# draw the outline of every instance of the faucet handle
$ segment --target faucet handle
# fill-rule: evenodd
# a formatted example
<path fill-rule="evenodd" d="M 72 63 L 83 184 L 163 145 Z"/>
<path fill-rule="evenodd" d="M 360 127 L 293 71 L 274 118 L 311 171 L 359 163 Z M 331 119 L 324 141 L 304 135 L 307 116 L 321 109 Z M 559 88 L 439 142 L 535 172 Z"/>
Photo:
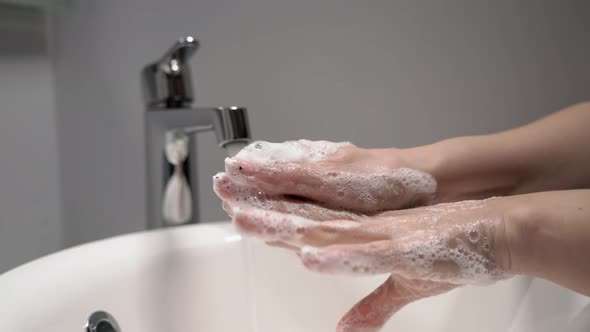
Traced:
<path fill-rule="evenodd" d="M 160 66 L 162 66 L 162 69 L 170 71 L 172 73 L 177 73 L 181 71 L 183 66 L 185 66 L 189 59 L 195 54 L 199 47 L 199 41 L 191 36 L 181 37 L 177 42 L 176 41 L 173 45 L 162 57 L 159 62 Z"/>
<path fill-rule="evenodd" d="M 188 60 L 195 54 L 199 47 L 199 41 L 190 35 L 179 39 L 173 45 L 158 61 L 145 66 L 142 72 L 142 77 L 144 101 L 147 106 L 161 106 L 172 109 L 186 107 L 194 102 L 191 75 Z"/>

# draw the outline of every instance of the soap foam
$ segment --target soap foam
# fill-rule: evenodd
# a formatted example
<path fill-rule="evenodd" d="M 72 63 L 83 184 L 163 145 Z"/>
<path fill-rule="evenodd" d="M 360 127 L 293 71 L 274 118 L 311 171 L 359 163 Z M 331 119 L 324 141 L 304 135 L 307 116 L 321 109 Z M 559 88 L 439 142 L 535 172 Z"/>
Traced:
<path fill-rule="evenodd" d="M 312 197 L 322 196 L 328 198 L 328 202 L 333 208 L 342 209 L 352 209 L 359 212 L 371 214 L 382 211 L 409 207 L 420 203 L 424 204 L 431 201 L 436 191 L 437 183 L 431 175 L 410 168 L 400 168 L 392 170 L 378 170 L 370 172 L 363 170 L 358 170 L 334 172 L 330 170 L 318 169 L 311 170 L 313 177 L 319 180 L 319 185 L 309 186 L 305 184 L 294 184 L 302 195 L 308 194 Z"/>
<path fill-rule="evenodd" d="M 401 259 L 402 263 L 410 268 L 410 275 L 417 275 L 429 280 L 449 282 L 455 284 L 475 284 L 482 285 L 489 284 L 498 280 L 504 276 L 504 272 L 500 270 L 496 263 L 495 256 L 488 237 L 482 234 L 483 222 L 467 227 L 461 227 L 460 236 L 448 238 L 443 234 L 431 236 L 428 240 L 413 245 L 402 252 Z"/>
<path fill-rule="evenodd" d="M 317 162 L 328 157 L 344 146 L 354 146 L 347 142 L 336 143 L 327 141 L 311 141 L 303 139 L 295 141 L 288 141 L 281 143 L 274 143 L 263 141 L 256 141 L 247 146 L 238 153 L 234 158 L 239 159 L 255 161 L 262 163 L 272 161 L 279 161 L 297 163 Z"/>
<path fill-rule="evenodd" d="M 457 285 L 468 284 L 486 285 L 509 276 L 497 263 L 493 242 L 494 234 L 501 219 L 481 219 L 466 224 L 449 219 L 447 225 L 439 225 L 440 215 L 435 214 L 431 217 L 436 220 L 428 223 L 422 222 L 418 228 L 408 225 L 414 221 L 427 219 L 419 216 L 401 227 L 395 226 L 395 216 L 389 225 L 381 223 L 377 228 L 369 227 L 368 231 L 384 234 L 391 232 L 391 242 L 375 242 L 357 248 L 352 252 L 337 252 L 314 247 L 304 247 L 301 253 L 304 260 L 309 263 L 309 268 L 324 272 L 342 274 L 366 274 L 395 273 L 406 278 L 452 283 Z M 444 211 L 442 215 L 456 211 L 465 211 L 481 206 L 479 201 L 444 204 L 435 206 L 435 210 Z M 431 208 L 423 208 L 422 211 L 434 210 Z"/>
<path fill-rule="evenodd" d="M 297 241 L 302 239 L 305 229 L 311 227 L 314 222 L 304 218 L 290 215 L 283 215 L 269 211 L 258 209 L 236 207 L 233 211 L 235 221 L 239 231 L 246 234 L 252 234 L 264 240 L 280 240 Z"/>

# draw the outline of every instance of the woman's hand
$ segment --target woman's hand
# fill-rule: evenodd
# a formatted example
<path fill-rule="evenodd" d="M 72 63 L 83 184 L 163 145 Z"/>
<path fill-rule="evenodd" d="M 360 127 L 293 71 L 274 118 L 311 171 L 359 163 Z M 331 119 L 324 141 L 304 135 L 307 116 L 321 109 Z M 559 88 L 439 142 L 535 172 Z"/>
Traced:
<path fill-rule="evenodd" d="M 353 219 L 333 219 L 320 222 L 292 215 L 245 206 L 233 208 L 233 221 L 241 233 L 267 241 L 285 243 L 288 248 L 297 252 L 306 267 L 319 273 L 360 275 L 390 273 L 391 275 L 383 284 L 353 307 L 342 319 L 338 326 L 338 331 L 363 331 L 378 330 L 389 317 L 405 305 L 422 298 L 440 294 L 463 284 L 486 284 L 508 276 L 510 267 L 509 232 L 504 219 L 504 214 L 511 206 L 510 199 L 499 198 L 480 201 L 474 201 L 446 204 L 401 211 L 389 211 L 370 216 L 358 216 Z"/>
<path fill-rule="evenodd" d="M 405 305 L 422 298 L 439 294 L 464 284 L 487 284 L 514 274 L 524 274 L 544 278 L 590 296 L 590 260 L 586 253 L 590 252 L 590 190 L 569 190 L 502 197 L 483 200 L 448 203 L 399 211 L 388 211 L 369 216 L 358 215 L 353 219 L 331 219 L 317 221 L 293 215 L 245 206 L 233 209 L 233 222 L 243 234 L 274 242 L 278 241 L 298 253 L 305 266 L 320 273 L 357 275 L 391 273 L 391 277 L 376 290 L 356 305 L 344 316 L 339 325 L 339 331 L 356 331 L 377 330 L 394 313 Z"/>
<path fill-rule="evenodd" d="M 338 219 L 317 221 L 289 214 L 248 207 L 236 207 L 233 211 L 233 219 L 240 232 L 267 241 L 282 241 L 299 250 L 302 261 L 308 268 L 317 272 L 356 275 L 388 273 L 392 272 L 407 279 L 415 279 L 460 284 L 487 283 L 501 278 L 510 266 L 510 258 L 504 214 L 510 206 L 511 198 L 496 198 L 487 200 L 450 203 L 399 211 L 390 211 L 354 219 Z"/>
<path fill-rule="evenodd" d="M 279 201 L 302 201 L 333 210 L 345 210 L 365 214 L 426 204 L 433 200 L 436 189 L 436 182 L 433 177 L 417 169 L 411 159 L 404 156 L 400 150 L 388 149 L 386 154 L 383 150 L 362 149 L 348 143 L 334 143 L 323 141 L 313 141 L 301 140 L 282 143 L 254 142 L 244 149 L 233 158 L 226 159 L 225 174 L 216 175 L 216 190 L 225 201 L 234 201 L 237 196 L 230 198 L 225 194 L 229 189 L 219 185 L 217 180 L 224 179 L 235 193 L 237 188 L 255 193 L 266 200 Z"/>

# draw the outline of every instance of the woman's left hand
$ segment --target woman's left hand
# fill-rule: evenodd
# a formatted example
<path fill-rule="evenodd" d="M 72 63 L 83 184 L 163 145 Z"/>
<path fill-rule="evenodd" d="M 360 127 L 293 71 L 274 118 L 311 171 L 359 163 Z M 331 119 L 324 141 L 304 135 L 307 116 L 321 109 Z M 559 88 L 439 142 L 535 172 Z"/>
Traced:
<path fill-rule="evenodd" d="M 407 304 L 423 298 L 443 293 L 463 284 L 490 283 L 507 276 L 510 265 L 510 258 L 504 213 L 511 207 L 510 198 L 501 198 L 453 203 L 403 210 L 382 212 L 371 215 L 330 209 L 307 202 L 300 202 L 269 198 L 251 193 L 241 195 L 246 188 L 235 185 L 225 175 L 220 175 L 216 181 L 216 190 L 224 200 L 224 204 L 240 232 L 295 251 L 308 269 L 322 273 L 359 275 L 389 273 L 390 277 L 373 292 L 360 301 L 343 317 L 338 325 L 338 331 L 357 331 L 378 330 L 394 313 Z M 252 197 L 244 201 L 235 201 L 239 197 Z"/>

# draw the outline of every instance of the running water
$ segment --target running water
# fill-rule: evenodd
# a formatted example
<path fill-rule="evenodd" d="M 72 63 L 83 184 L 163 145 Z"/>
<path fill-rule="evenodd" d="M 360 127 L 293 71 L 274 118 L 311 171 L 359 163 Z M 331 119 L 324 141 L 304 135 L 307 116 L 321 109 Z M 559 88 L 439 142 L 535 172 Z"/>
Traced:
<path fill-rule="evenodd" d="M 244 280 L 247 291 L 246 295 L 247 297 L 248 308 L 250 316 L 250 321 L 251 332 L 257 332 L 259 331 L 257 315 L 256 291 L 255 279 L 252 277 L 255 269 L 255 262 L 253 245 L 250 239 L 242 237 L 242 255 L 243 259 L 245 276 Z M 226 144 L 224 147 L 229 158 L 233 157 L 249 144 L 246 142 L 239 141 Z"/>

